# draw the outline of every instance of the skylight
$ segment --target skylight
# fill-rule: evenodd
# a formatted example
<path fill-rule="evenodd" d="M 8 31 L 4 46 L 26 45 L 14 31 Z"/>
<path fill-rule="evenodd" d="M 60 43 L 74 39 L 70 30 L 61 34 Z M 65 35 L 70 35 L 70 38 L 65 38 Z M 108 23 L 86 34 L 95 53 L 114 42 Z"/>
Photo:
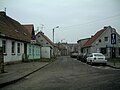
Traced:
<path fill-rule="evenodd" d="M 27 34 L 25 33 L 23 34 L 27 36 Z"/>
<path fill-rule="evenodd" d="M 18 32 L 17 28 L 16 30 L 15 28 L 15 32 Z"/>

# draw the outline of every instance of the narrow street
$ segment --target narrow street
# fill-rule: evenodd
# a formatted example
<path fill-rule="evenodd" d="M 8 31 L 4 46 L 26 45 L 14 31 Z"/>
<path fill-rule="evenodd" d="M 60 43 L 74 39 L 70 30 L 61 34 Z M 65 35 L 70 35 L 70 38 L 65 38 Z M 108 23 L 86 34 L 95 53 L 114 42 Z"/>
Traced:
<path fill-rule="evenodd" d="M 109 67 L 97 66 L 91 66 L 81 62 L 75 59 L 68 57 L 59 57 L 56 61 L 50 64 L 44 68 L 23 79 L 16 83 L 10 85 L 3 88 L 0 89 L 2 90 L 120 90 L 120 70 L 113 69 Z"/>

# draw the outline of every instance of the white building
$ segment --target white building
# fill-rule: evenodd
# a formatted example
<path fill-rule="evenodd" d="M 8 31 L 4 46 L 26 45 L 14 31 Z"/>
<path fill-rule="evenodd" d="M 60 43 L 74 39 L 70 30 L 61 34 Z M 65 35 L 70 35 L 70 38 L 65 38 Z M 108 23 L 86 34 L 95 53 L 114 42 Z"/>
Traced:
<path fill-rule="evenodd" d="M 84 38 L 86 39 L 81 39 L 77 41 L 77 45 L 78 51 L 79 54 L 83 53 L 83 47 L 82 49 L 83 45 L 91 38 Z"/>
<path fill-rule="evenodd" d="M 107 58 L 113 58 L 120 57 L 120 36 L 115 29 L 110 26 L 106 27 L 105 26 L 102 30 L 98 31 L 95 35 L 90 38 L 92 39 L 90 39 L 84 44 L 82 48 L 83 48 L 83 53 L 86 53 L 99 52 L 103 53 Z"/>
<path fill-rule="evenodd" d="M 3 47 L 4 61 L 6 63 L 11 62 L 15 62 L 22 61 L 26 59 L 27 59 L 28 55 L 31 52 L 29 51 L 33 52 L 31 53 L 32 54 L 30 55 L 35 57 L 31 59 L 35 59 L 39 58 L 40 60 L 40 46 L 38 45 L 31 45 L 30 40 L 31 40 L 31 36 L 29 32 L 17 21 L 7 16 L 5 12 L 0 12 L 0 47 Z M 31 49 L 33 50 L 31 50 L 29 49 L 29 46 L 35 47 Z"/>
<path fill-rule="evenodd" d="M 42 46 L 41 52 L 44 52 L 42 53 L 42 58 L 48 58 L 48 57 L 50 58 L 53 57 L 53 54 L 54 54 L 54 47 L 55 47 L 54 43 L 43 32 L 39 32 L 36 34 L 36 39 L 37 41 Z M 44 47 L 44 48 L 43 47 Z M 49 51 L 48 51 L 49 50 Z M 45 52 L 46 52 L 46 53 Z M 49 52 L 49 53 L 48 53 Z"/>

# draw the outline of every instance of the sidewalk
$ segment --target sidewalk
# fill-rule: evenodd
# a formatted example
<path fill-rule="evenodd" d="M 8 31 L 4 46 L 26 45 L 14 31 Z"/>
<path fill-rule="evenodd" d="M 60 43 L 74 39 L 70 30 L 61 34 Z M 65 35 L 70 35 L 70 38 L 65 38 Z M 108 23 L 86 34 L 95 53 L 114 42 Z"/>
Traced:
<path fill-rule="evenodd" d="M 120 69 L 120 63 L 109 62 L 108 60 L 107 65 L 113 68 Z"/>
<path fill-rule="evenodd" d="M 50 63 L 52 62 L 22 62 L 18 64 L 5 65 L 5 72 L 7 73 L 0 73 L 0 88 L 15 82 L 31 74 L 44 67 Z"/>

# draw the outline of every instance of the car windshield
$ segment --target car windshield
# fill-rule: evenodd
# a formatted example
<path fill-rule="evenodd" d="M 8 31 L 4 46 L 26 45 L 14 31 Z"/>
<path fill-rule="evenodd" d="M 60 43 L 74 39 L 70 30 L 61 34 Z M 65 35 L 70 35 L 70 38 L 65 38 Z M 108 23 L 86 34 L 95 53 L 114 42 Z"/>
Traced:
<path fill-rule="evenodd" d="M 94 56 L 103 56 L 105 55 L 99 54 L 94 54 Z"/>

